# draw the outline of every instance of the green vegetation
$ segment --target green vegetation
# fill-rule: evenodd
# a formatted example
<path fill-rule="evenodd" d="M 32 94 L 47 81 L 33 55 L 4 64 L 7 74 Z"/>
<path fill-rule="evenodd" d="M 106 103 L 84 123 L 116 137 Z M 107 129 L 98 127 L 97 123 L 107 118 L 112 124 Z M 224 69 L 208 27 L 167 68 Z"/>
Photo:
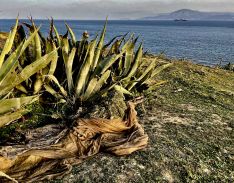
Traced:
<path fill-rule="evenodd" d="M 234 148 L 233 142 L 234 112 L 234 73 L 223 69 L 207 67 L 184 61 L 170 61 L 161 57 L 142 55 L 142 48 L 141 44 L 134 52 L 136 45 L 136 38 L 123 36 L 119 39 L 115 39 L 104 45 L 105 26 L 99 38 L 88 41 L 88 36 L 85 32 L 81 41 L 77 41 L 71 29 L 67 24 L 68 33 L 61 37 L 52 22 L 49 37 L 45 39 L 39 32 L 36 26 L 32 21 L 32 25 L 26 24 L 31 30 L 31 35 L 27 38 L 21 26 L 17 29 L 13 45 L 9 39 L 8 44 L 2 52 L 3 63 L 0 69 L 1 80 L 0 87 L 1 98 L 0 103 L 6 107 L 0 109 L 0 118 L 6 115 L 19 115 L 14 118 L 7 117 L 7 123 L 16 119 L 22 118 L 15 123 L 0 128 L 0 143 L 5 143 L 11 136 L 15 138 L 10 143 L 17 143 L 23 140 L 21 136 L 26 130 L 53 122 L 61 123 L 61 119 L 72 120 L 73 115 L 79 116 L 80 106 L 84 110 L 81 116 L 112 117 L 117 113 L 123 115 L 124 103 L 123 92 L 127 98 L 140 93 L 145 96 L 145 103 L 137 108 L 140 119 L 150 140 L 149 146 L 144 150 L 125 157 L 118 158 L 104 154 L 100 154 L 73 168 L 72 172 L 63 179 L 55 182 L 76 182 L 77 180 L 87 182 L 200 182 L 232 182 L 234 178 L 233 152 Z M 23 80 L 13 80 L 27 72 Z M 113 90 L 121 91 L 116 99 Z M 14 30 L 8 38 L 12 38 Z M 35 69 L 34 65 L 41 65 Z M 85 112 L 84 105 L 88 106 Z M 8 46 L 12 47 L 9 52 Z"/>
<path fill-rule="evenodd" d="M 112 90 L 116 90 L 124 95 L 131 96 L 135 96 L 141 91 L 156 84 L 153 79 L 162 70 L 172 65 L 170 62 L 164 65 L 158 65 L 156 59 L 149 62 L 142 59 L 143 51 L 142 43 L 136 48 L 137 39 L 132 35 L 127 38 L 127 35 L 115 37 L 107 44 L 104 43 L 107 21 L 105 24 L 100 36 L 96 36 L 93 40 L 89 41 L 88 33 L 84 33 L 82 39 L 77 41 L 74 33 L 70 27 L 66 24 L 67 31 L 65 35 L 60 35 L 51 19 L 49 36 L 45 39 L 31 18 L 31 24 L 25 23 L 18 25 L 18 18 L 16 24 L 9 34 L 6 40 L 0 56 L 0 88 L 1 104 L 5 106 L 0 112 L 1 116 L 1 127 L 22 117 L 28 111 L 22 108 L 22 107 L 37 100 L 43 103 L 44 107 L 57 108 L 57 117 L 68 119 L 73 115 L 75 115 L 79 107 L 85 106 L 98 100 Z M 23 24 L 29 29 L 30 36 L 26 35 Z"/>
<path fill-rule="evenodd" d="M 16 88 L 23 82 L 28 79 L 34 74 L 48 65 L 56 53 L 57 52 L 52 52 L 39 59 L 23 68 L 24 67 L 19 67 L 19 63 L 18 61 L 21 56 L 29 45 L 30 42 L 34 39 L 37 34 L 36 30 L 27 40 L 23 41 L 17 46 L 15 50 L 12 50 L 13 45 L 15 36 L 17 31 L 18 23 L 18 18 L 15 26 L 9 34 L 5 44 L 1 52 L 0 59 L 0 102 L 1 106 L 0 115 L 0 127 L 5 125 L 22 117 L 27 111 L 21 107 L 25 105 L 34 101 L 38 99 L 38 97 L 34 96 L 15 98 L 15 94 L 12 89 Z M 8 57 L 5 56 L 10 53 Z"/>

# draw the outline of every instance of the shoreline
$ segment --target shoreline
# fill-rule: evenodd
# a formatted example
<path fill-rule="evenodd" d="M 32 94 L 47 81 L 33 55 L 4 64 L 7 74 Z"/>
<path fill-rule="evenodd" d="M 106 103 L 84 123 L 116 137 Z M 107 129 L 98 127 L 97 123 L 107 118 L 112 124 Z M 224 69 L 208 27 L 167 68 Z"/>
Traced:
<path fill-rule="evenodd" d="M 200 61 L 196 61 L 192 59 L 182 58 L 177 58 L 174 56 L 172 56 L 170 57 L 164 54 L 147 53 L 146 52 L 146 56 L 149 57 L 155 57 L 168 61 L 184 61 L 191 62 L 197 65 L 205 66 L 213 68 L 218 67 L 222 68 L 223 67 L 228 66 L 226 65 L 231 64 L 233 68 L 234 64 L 234 63 L 228 62 L 226 62 L 226 64 L 221 62 L 221 64 L 203 64 L 198 62 Z M 0 32 L 0 51 L 3 48 L 5 41 L 7 38 L 8 33 L 4 32 Z"/>

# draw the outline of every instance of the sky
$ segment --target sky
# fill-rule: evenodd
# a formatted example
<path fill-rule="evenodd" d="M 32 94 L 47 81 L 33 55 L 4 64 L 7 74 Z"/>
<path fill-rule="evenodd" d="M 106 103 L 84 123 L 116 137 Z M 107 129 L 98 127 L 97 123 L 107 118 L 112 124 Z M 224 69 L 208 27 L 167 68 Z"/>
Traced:
<path fill-rule="evenodd" d="M 31 15 L 35 18 L 39 18 L 46 19 L 52 16 L 53 18 L 58 19 L 104 19 L 107 15 L 111 19 L 133 19 L 156 15 L 160 13 L 166 13 L 185 8 L 190 9 L 204 11 L 227 12 L 234 12 L 234 0 L 0 0 L 0 18 L 15 18 L 19 12 L 20 18 L 26 18 Z"/>

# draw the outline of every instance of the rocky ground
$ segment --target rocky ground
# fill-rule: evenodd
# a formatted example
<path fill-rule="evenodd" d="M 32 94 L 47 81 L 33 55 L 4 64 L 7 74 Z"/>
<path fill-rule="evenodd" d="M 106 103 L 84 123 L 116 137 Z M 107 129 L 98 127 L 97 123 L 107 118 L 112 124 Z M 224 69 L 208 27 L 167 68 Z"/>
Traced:
<path fill-rule="evenodd" d="M 234 73 L 216 68 L 211 68 L 193 64 L 188 62 L 176 61 L 172 67 L 161 74 L 158 79 L 169 80 L 166 84 L 155 91 L 151 92 L 145 94 L 146 102 L 142 105 L 138 106 L 139 118 L 149 136 L 149 144 L 147 148 L 141 151 L 136 152 L 128 156 L 118 157 L 109 154 L 101 153 L 87 160 L 78 166 L 74 167 L 71 174 L 67 175 L 63 179 L 52 181 L 55 182 L 113 182 L 119 183 L 126 182 L 234 182 L 234 135 L 233 131 L 234 125 Z"/>

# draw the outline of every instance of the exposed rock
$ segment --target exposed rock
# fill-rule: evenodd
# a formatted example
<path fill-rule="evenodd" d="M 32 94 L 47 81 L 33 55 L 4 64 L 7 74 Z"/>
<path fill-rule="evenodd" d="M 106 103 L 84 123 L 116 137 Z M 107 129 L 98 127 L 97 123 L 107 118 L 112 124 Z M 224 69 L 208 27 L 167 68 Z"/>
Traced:
<path fill-rule="evenodd" d="M 126 101 L 125 103 L 124 98 L 122 94 L 118 92 L 112 91 L 107 95 L 109 96 L 104 97 L 100 103 L 96 103 L 96 104 L 87 108 L 84 112 L 85 113 L 84 118 L 96 117 L 103 118 L 111 119 L 116 118 L 123 118 L 125 113 L 125 111 L 127 108 Z"/>

